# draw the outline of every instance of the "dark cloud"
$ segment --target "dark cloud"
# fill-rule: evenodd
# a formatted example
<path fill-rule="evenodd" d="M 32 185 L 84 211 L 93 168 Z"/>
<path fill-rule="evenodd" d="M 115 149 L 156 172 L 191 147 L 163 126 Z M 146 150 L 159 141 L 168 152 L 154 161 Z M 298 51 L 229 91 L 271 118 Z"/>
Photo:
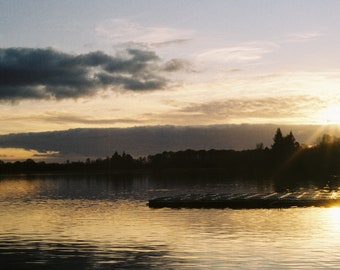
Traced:
<path fill-rule="evenodd" d="M 189 65 L 188 61 L 187 61 L 180 59 L 172 59 L 164 64 L 162 68 L 163 70 L 168 72 L 172 72 L 184 69 L 188 69 Z"/>
<path fill-rule="evenodd" d="M 74 98 L 93 95 L 100 89 L 122 89 L 136 91 L 156 90 L 162 89 L 168 84 L 168 80 L 158 74 L 161 68 L 159 63 L 160 59 L 153 51 L 129 48 L 119 52 L 114 56 L 109 55 L 99 51 L 78 55 L 68 54 L 49 48 L 45 49 L 21 48 L 8 48 L 6 49 L 0 49 L 0 100 L 41 99 L 49 99 L 53 98 L 57 99 Z"/>
<path fill-rule="evenodd" d="M 44 152 L 38 153 L 31 155 L 35 158 L 43 159 L 46 158 L 44 159 L 58 158 L 59 156 L 59 152 L 56 152 L 51 151 L 47 152 Z"/>

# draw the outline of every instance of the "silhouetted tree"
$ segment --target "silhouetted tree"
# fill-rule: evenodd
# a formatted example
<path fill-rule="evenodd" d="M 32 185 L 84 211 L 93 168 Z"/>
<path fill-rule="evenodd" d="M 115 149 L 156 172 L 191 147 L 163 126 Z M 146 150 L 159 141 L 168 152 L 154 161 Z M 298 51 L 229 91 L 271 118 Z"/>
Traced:
<path fill-rule="evenodd" d="M 293 153 L 298 149 L 300 145 L 299 144 L 296 140 L 291 130 L 288 135 L 284 136 L 283 136 L 281 131 L 280 128 L 278 128 L 275 135 L 273 139 L 274 143 L 273 142 L 272 148 L 273 152 L 277 155 L 281 155 L 282 158 L 286 158 Z"/>
<path fill-rule="evenodd" d="M 280 128 L 279 127 L 276 131 L 276 132 L 273 139 L 274 143 L 272 146 L 272 149 L 274 149 L 278 147 L 282 144 L 283 138 L 283 136 Z"/>

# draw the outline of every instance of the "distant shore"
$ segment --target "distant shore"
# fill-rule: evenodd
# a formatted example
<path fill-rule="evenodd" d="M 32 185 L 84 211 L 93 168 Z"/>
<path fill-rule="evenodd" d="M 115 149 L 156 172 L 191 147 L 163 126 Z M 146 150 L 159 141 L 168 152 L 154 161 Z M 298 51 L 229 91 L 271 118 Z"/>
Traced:
<path fill-rule="evenodd" d="M 337 185 L 340 168 L 340 139 L 325 134 L 314 147 L 303 147 L 296 141 L 292 132 L 284 136 L 279 128 L 273 138 L 274 144 L 269 148 L 264 148 L 260 142 L 255 149 L 239 151 L 231 150 L 190 150 L 171 152 L 164 152 L 146 157 L 134 158 L 129 154 L 116 152 L 110 157 L 102 159 L 79 161 L 75 162 L 53 163 L 37 162 L 31 159 L 24 161 L 8 162 L 0 161 L 0 175 L 13 174 L 44 174 L 48 173 L 89 174 L 183 174 L 189 175 L 210 174 L 220 174 L 227 178 L 270 179 L 284 188 L 288 186 L 295 186 L 309 182 L 313 183 L 319 186 L 330 185 Z"/>

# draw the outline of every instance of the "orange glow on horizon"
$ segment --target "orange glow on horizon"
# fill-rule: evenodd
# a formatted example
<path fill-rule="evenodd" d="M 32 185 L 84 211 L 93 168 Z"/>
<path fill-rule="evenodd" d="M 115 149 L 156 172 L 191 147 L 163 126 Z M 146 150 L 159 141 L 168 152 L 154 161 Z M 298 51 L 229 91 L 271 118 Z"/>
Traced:
<path fill-rule="evenodd" d="M 38 160 L 47 159 L 51 156 L 58 153 L 58 152 L 49 151 L 45 153 L 41 153 L 35 150 L 30 149 L 18 148 L 0 148 L 0 160 L 7 161 L 14 161 L 30 159 Z"/>

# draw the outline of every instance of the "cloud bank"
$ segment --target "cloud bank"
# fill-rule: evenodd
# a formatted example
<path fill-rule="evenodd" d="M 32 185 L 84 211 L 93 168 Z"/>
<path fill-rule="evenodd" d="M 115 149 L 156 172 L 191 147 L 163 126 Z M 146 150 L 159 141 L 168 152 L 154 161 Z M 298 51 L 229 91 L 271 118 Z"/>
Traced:
<path fill-rule="evenodd" d="M 172 69 L 161 67 L 160 59 L 155 52 L 148 50 L 129 48 L 116 53 L 116 55 L 112 56 L 99 51 L 76 55 L 65 53 L 49 48 L 44 49 L 38 48 L 6 48 L 0 50 L 0 100 L 7 100 L 14 101 L 24 99 L 57 99 L 76 98 L 94 95 L 99 91 L 105 89 L 117 90 L 118 89 L 136 91 L 158 90 L 164 88 L 169 84 L 169 80 L 161 72 L 173 71 L 180 68 L 180 60 L 173 60 L 176 61 Z"/>
<path fill-rule="evenodd" d="M 273 137 L 278 125 L 265 124 L 261 125 L 242 125 L 223 125 L 201 126 L 151 126 L 127 128 L 75 129 L 61 131 L 0 135 L 0 148 L 19 148 L 38 152 L 40 156 L 35 155 L 35 159 L 45 155 L 47 161 L 54 161 L 63 162 L 68 159 L 73 160 L 80 160 L 102 158 L 113 155 L 114 151 L 130 153 L 136 157 L 149 155 L 165 151 L 175 151 L 189 149 L 199 150 L 202 149 L 233 149 L 237 150 L 248 149 L 254 149 L 256 145 L 261 142 L 266 146 L 270 147 L 273 142 Z M 330 126 L 328 130 L 320 126 L 304 125 L 280 125 L 283 132 L 288 133 L 291 129 L 299 143 L 313 143 L 322 135 L 328 133 L 336 136 L 340 135 L 340 129 L 334 129 Z"/>

